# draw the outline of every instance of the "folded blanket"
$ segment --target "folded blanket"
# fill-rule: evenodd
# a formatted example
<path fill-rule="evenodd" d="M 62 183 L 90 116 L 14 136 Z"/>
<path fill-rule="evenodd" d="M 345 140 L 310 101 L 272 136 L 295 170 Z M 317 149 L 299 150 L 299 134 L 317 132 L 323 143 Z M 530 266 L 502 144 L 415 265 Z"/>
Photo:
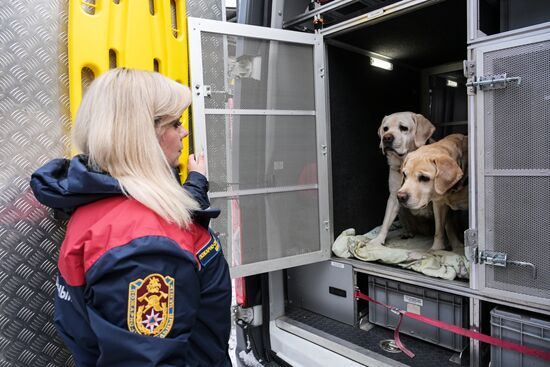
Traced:
<path fill-rule="evenodd" d="M 353 228 L 344 230 L 335 241 L 332 247 L 333 253 L 339 257 L 350 258 L 354 257 L 364 261 L 377 261 L 388 264 L 393 264 L 422 273 L 429 276 L 452 280 L 456 278 L 469 278 L 470 263 L 463 253 L 463 249 L 457 249 L 462 253 L 440 250 L 434 251 L 430 250 L 434 237 L 421 236 L 405 239 L 401 238 L 402 230 L 397 222 L 392 225 L 386 239 L 386 246 L 369 244 L 370 239 L 375 238 L 380 227 L 376 228 L 364 235 L 356 235 Z"/>

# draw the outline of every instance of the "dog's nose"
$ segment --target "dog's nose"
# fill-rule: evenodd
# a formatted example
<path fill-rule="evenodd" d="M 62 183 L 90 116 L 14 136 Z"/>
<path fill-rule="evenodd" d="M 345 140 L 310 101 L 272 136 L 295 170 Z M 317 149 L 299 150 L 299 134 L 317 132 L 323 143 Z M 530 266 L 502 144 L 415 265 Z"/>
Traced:
<path fill-rule="evenodd" d="M 393 142 L 394 138 L 395 137 L 391 134 L 387 134 L 383 136 L 383 141 L 384 143 L 389 144 Z"/>
<path fill-rule="evenodd" d="M 404 192 L 402 192 L 398 191 L 397 194 L 398 201 L 401 203 L 405 203 L 407 202 L 409 197 L 408 193 Z"/>

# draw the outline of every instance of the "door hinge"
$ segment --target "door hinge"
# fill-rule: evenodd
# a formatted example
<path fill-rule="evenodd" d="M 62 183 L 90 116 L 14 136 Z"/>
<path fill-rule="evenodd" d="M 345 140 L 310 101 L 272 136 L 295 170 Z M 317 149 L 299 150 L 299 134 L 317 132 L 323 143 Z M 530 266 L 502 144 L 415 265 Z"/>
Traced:
<path fill-rule="evenodd" d="M 478 263 L 478 250 L 477 233 L 476 229 L 469 228 L 464 232 L 465 242 L 465 247 L 464 249 L 466 258 L 471 262 Z"/>
<path fill-rule="evenodd" d="M 536 267 L 533 263 L 521 261 L 508 260 L 507 253 L 492 251 L 484 250 L 479 253 L 479 263 L 482 264 L 501 267 L 507 267 L 507 265 L 526 266 L 532 268 L 532 278 L 535 279 L 537 278 L 537 271 Z"/>
<path fill-rule="evenodd" d="M 475 77 L 476 71 L 476 65 L 474 61 L 464 60 L 463 62 L 463 66 L 464 76 L 469 79 Z"/>
<path fill-rule="evenodd" d="M 476 64 L 474 61 L 464 60 L 463 63 L 463 69 L 464 75 L 467 79 L 467 84 L 472 82 L 475 78 L 476 72 Z M 467 94 L 470 95 L 475 95 L 476 89 L 475 87 L 471 86 L 467 86 Z"/>
<path fill-rule="evenodd" d="M 502 74 L 489 75 L 481 76 L 476 80 L 474 77 L 465 84 L 468 88 L 472 87 L 473 89 L 474 94 L 477 87 L 478 88 L 483 91 L 494 90 L 499 89 L 503 89 L 507 87 L 509 83 L 515 83 L 520 86 L 521 82 L 521 77 L 508 77 L 506 72 Z"/>

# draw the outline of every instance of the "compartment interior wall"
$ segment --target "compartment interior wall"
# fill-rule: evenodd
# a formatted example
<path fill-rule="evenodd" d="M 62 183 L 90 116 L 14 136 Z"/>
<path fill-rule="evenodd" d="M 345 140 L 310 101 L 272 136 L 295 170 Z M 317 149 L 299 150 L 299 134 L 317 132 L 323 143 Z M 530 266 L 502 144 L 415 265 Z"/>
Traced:
<path fill-rule="evenodd" d="M 406 68 L 394 68 L 393 72 L 371 67 L 367 56 L 335 47 L 329 47 L 329 56 L 331 141 L 333 212 L 335 237 L 345 229 L 352 227 L 359 233 L 365 233 L 382 222 L 388 193 L 388 166 L 379 146 L 378 127 L 384 116 L 397 111 L 415 111 L 419 109 L 420 97 L 420 73 Z"/>

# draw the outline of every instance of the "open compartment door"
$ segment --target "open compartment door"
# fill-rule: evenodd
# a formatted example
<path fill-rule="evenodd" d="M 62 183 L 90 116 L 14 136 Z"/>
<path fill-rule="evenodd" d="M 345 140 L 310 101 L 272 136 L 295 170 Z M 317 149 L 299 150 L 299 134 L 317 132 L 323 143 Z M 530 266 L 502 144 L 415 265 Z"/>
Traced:
<path fill-rule="evenodd" d="M 219 234 L 233 277 L 241 277 L 324 260 L 330 257 L 330 221 L 329 216 L 327 130 L 325 109 L 323 44 L 321 36 L 296 32 L 194 18 L 188 18 L 189 33 L 194 147 L 196 154 L 205 151 L 212 206 L 222 209 L 222 215 L 210 224 Z"/>
<path fill-rule="evenodd" d="M 475 103 L 476 108 L 477 154 L 477 178 L 476 195 L 479 208 L 477 221 L 479 242 L 478 257 L 480 269 L 478 286 L 481 291 L 496 298 L 548 309 L 550 302 L 550 253 L 547 248 L 550 241 L 550 84 L 550 34 L 547 30 L 531 36 L 517 35 L 473 47 L 477 80 Z"/>

